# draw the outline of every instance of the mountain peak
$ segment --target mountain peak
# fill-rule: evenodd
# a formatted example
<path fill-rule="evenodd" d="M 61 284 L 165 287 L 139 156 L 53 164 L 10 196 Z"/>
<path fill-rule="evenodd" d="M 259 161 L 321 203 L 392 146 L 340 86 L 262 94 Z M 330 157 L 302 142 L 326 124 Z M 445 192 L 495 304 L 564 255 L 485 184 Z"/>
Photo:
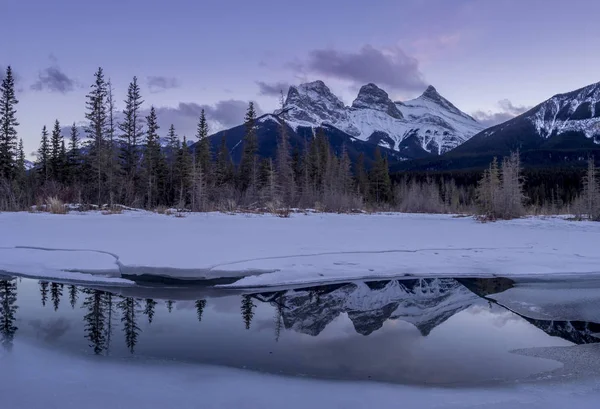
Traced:
<path fill-rule="evenodd" d="M 421 96 L 423 98 L 427 98 L 435 101 L 438 100 L 443 99 L 436 89 L 433 85 L 429 85 L 426 90 L 425 90 Z"/>
<path fill-rule="evenodd" d="M 375 109 L 386 113 L 396 119 L 402 119 L 403 115 L 389 97 L 388 93 L 371 82 L 361 87 L 358 95 L 352 104 L 352 108 L 359 109 Z"/>

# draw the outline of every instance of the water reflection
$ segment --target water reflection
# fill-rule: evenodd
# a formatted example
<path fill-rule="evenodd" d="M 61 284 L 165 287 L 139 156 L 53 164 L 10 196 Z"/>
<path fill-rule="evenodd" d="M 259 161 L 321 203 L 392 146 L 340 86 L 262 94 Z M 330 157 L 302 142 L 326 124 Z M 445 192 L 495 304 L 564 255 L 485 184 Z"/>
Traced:
<path fill-rule="evenodd" d="M 429 278 L 340 283 L 310 287 L 240 293 L 203 287 L 170 288 L 162 287 L 88 288 L 52 282 L 23 280 L 21 301 L 27 311 L 17 313 L 17 279 L 0 279 L 0 334 L 3 347 L 10 350 L 19 327 L 40 328 L 60 324 L 63 329 L 54 337 L 35 336 L 56 347 L 73 348 L 81 344 L 83 336 L 90 351 L 98 355 L 140 354 L 161 357 L 198 360 L 202 362 L 254 367 L 277 372 L 291 365 L 296 373 L 326 372 L 327 376 L 364 371 L 383 380 L 397 380 L 412 376 L 433 377 L 431 373 L 421 373 L 422 367 L 410 367 L 410 360 L 393 361 L 392 356 L 405 353 L 411 359 L 422 359 L 427 365 L 432 355 L 463 354 L 461 359 L 470 360 L 473 344 L 482 349 L 481 354 L 488 354 L 500 348 L 504 354 L 517 347 L 538 346 L 534 341 L 521 342 L 503 329 L 507 341 L 482 334 L 491 330 L 474 317 L 486 310 L 486 316 L 520 323 L 520 327 L 539 328 L 545 337 L 564 341 L 543 341 L 544 345 L 559 345 L 596 343 L 600 341 L 594 334 L 600 333 L 600 324 L 594 322 L 531 318 L 503 307 L 490 297 L 519 285 L 511 280 L 499 278 L 455 279 Z M 509 365 L 505 355 L 497 355 L 496 366 Z M 418 342 L 425 351 L 409 352 L 408 348 Z M 447 379 L 454 379 L 456 367 L 447 367 Z M 17 326 L 18 314 L 29 316 Z M 484 346 L 478 337 L 493 343 Z M 443 352 L 449 345 L 454 345 L 455 350 Z M 437 377 L 445 372 L 436 367 Z M 35 295 L 35 306 L 31 305 L 31 295 Z M 471 334 L 469 339 L 465 338 L 465 330 Z M 67 299 L 71 308 L 63 307 Z M 448 362 L 458 357 L 447 357 Z"/>
<path fill-rule="evenodd" d="M 17 283 L 16 279 L 12 279 L 8 280 L 0 280 L 0 344 L 7 350 L 11 350 L 15 334 L 18 329 L 15 324 L 16 318 L 16 313 L 18 308 L 16 304 L 17 298 Z"/>

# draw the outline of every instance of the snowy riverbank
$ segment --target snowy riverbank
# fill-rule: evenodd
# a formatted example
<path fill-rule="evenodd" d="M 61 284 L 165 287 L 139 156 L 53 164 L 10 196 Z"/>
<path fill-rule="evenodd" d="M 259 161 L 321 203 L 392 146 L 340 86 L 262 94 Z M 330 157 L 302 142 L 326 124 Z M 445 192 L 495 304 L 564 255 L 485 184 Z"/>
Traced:
<path fill-rule="evenodd" d="M 413 275 L 458 276 L 599 273 L 600 255 L 597 244 L 600 233 L 600 223 L 571 222 L 558 218 L 533 218 L 482 224 L 470 218 L 459 218 L 446 215 L 378 214 L 371 215 L 295 214 L 288 218 L 263 215 L 190 214 L 180 218 L 144 212 L 126 212 L 119 215 L 104 215 L 97 213 L 73 213 L 66 215 L 35 213 L 0 213 L 0 270 L 35 277 L 71 278 L 75 280 L 110 281 L 125 283 L 120 274 L 158 274 L 185 279 L 248 276 L 235 284 L 242 286 L 270 285 L 409 274 Z"/>

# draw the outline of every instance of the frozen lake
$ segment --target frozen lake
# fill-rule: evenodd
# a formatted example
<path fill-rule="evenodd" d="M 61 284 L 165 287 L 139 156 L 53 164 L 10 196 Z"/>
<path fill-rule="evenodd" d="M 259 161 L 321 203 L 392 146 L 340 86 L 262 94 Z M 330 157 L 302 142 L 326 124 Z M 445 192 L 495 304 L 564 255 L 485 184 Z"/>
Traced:
<path fill-rule="evenodd" d="M 134 359 L 212 365 L 251 370 L 256 372 L 317 379 L 379 381 L 400 384 L 466 387 L 545 381 L 560 376 L 564 363 L 514 350 L 567 348 L 599 342 L 600 318 L 600 279 L 572 278 L 567 281 L 541 277 L 535 279 L 481 278 L 438 278 L 340 282 L 309 287 L 287 287 L 239 290 L 202 286 L 171 287 L 167 286 L 89 287 L 5 276 L 0 282 L 1 328 L 2 344 L 7 355 L 23 346 L 32 347 L 64 357 L 87 357 L 95 365 Z"/>

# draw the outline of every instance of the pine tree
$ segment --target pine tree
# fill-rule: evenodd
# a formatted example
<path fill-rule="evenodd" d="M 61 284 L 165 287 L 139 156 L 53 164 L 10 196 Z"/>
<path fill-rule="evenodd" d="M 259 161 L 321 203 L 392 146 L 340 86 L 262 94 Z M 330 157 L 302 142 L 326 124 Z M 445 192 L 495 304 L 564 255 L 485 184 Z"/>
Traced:
<path fill-rule="evenodd" d="M 359 192 L 365 199 L 368 198 L 369 190 L 369 182 L 368 177 L 365 166 L 365 160 L 364 153 L 360 152 L 356 165 L 356 183 L 358 187 Z"/>
<path fill-rule="evenodd" d="M 167 143 L 167 185 L 169 186 L 168 197 L 168 202 L 171 203 L 175 200 L 176 194 L 176 190 L 175 171 L 175 167 L 177 159 L 180 149 L 180 142 L 175 130 L 174 126 L 175 125 L 171 124 L 168 131 L 166 145 Z"/>
<path fill-rule="evenodd" d="M 60 169 L 59 178 L 61 182 L 66 182 L 68 177 L 68 156 L 67 152 L 64 138 L 61 138 L 61 144 L 58 161 L 60 165 Z"/>
<path fill-rule="evenodd" d="M 277 184 L 280 190 L 282 199 L 287 206 L 291 206 L 295 198 L 295 191 L 294 170 L 292 166 L 292 162 L 290 153 L 289 138 L 286 130 L 287 125 L 285 121 L 280 121 L 279 126 L 279 135 L 276 156 Z"/>
<path fill-rule="evenodd" d="M 76 183 L 79 181 L 80 177 L 79 173 L 81 160 L 80 155 L 79 136 L 77 127 L 74 121 L 71 127 L 70 136 L 68 156 L 68 167 L 69 179 L 72 183 Z"/>
<path fill-rule="evenodd" d="M 250 194 L 254 194 L 257 186 L 258 176 L 258 160 L 257 155 L 258 149 L 258 145 L 256 133 L 256 114 L 253 102 L 250 102 L 244 121 L 246 130 L 245 133 L 243 145 L 243 150 L 239 170 L 239 181 L 240 189 L 244 192 L 250 190 Z"/>
<path fill-rule="evenodd" d="M 60 123 L 56 119 L 55 121 L 51 136 L 50 157 L 50 168 L 51 178 L 56 181 L 60 181 L 61 177 L 62 166 L 61 161 L 61 144 L 62 140 Z"/>
<path fill-rule="evenodd" d="M 17 137 L 17 131 L 16 129 L 19 124 L 16 118 L 16 109 L 15 107 L 18 103 L 15 92 L 15 84 L 12 69 L 9 65 L 6 70 L 5 76 L 0 85 L 0 179 L 5 178 L 9 179 L 13 177 L 16 159 Z"/>
<path fill-rule="evenodd" d="M 583 211 L 587 218 L 591 220 L 600 221 L 600 184 L 598 180 L 597 171 L 593 158 L 589 158 L 586 174 L 583 180 L 583 190 L 582 195 L 583 207 Z"/>
<path fill-rule="evenodd" d="M 93 178 L 96 184 L 96 196 L 98 205 L 101 205 L 104 191 L 104 187 L 107 157 L 106 152 L 107 112 L 106 100 L 107 98 L 107 85 L 104 78 L 103 70 L 100 66 L 95 74 L 95 80 L 88 95 L 86 104 L 87 110 L 85 117 L 89 122 L 86 128 L 86 132 L 91 141 L 91 148 L 88 156 L 91 161 L 93 173 Z"/>
<path fill-rule="evenodd" d="M 50 178 L 51 174 L 50 171 L 51 151 L 48 132 L 45 125 L 42 130 L 42 136 L 41 140 L 40 147 L 38 151 L 37 159 L 38 169 L 43 181 L 47 182 Z"/>
<path fill-rule="evenodd" d="M 143 130 L 142 119 L 139 111 L 144 101 L 142 100 L 139 86 L 137 82 L 137 77 L 134 77 L 128 88 L 127 97 L 125 101 L 125 107 L 123 111 L 124 121 L 118 125 L 122 133 L 120 136 L 123 142 L 123 146 L 121 154 L 121 158 L 123 162 L 123 169 L 134 191 L 137 177 L 137 170 L 139 158 L 138 151 L 138 145 L 143 136 Z"/>
<path fill-rule="evenodd" d="M 161 150 L 159 136 L 157 132 L 159 128 L 155 108 L 152 106 L 149 114 L 146 118 L 146 131 L 145 152 L 143 165 L 145 174 L 147 191 L 146 194 L 146 200 L 147 206 L 151 208 L 157 203 L 159 187 L 158 184 L 161 155 Z"/>
<path fill-rule="evenodd" d="M 166 303 L 167 309 L 169 313 L 171 313 L 173 308 L 174 302 L 171 300 L 167 300 Z"/>
<path fill-rule="evenodd" d="M 217 154 L 216 165 L 216 182 L 217 186 L 221 186 L 232 183 L 234 176 L 234 167 L 229 150 L 228 150 L 226 142 L 226 136 L 227 135 L 223 134 L 221 140 L 220 148 Z"/>
<path fill-rule="evenodd" d="M 378 204 L 387 202 L 391 200 L 391 180 L 389 174 L 387 159 L 383 157 L 378 146 L 375 151 L 375 161 L 370 174 L 370 179 L 371 195 L 374 201 Z"/>
<path fill-rule="evenodd" d="M 203 174 L 208 177 L 210 170 L 211 161 L 210 142 L 208 138 L 209 129 L 205 114 L 205 110 L 202 108 L 196 134 L 198 141 L 196 148 L 196 159 L 198 164 L 201 168 Z"/>
<path fill-rule="evenodd" d="M 115 149 L 116 125 L 114 117 L 115 110 L 113 94 L 113 89 L 111 80 L 109 79 L 107 83 L 107 110 L 108 114 L 107 123 L 107 172 L 109 196 L 109 202 L 111 207 L 113 208 L 116 194 L 116 177 L 119 171 L 118 162 L 115 157 Z"/>
<path fill-rule="evenodd" d="M 24 148 L 23 141 L 24 140 L 20 139 L 17 151 L 17 162 L 16 167 L 17 171 L 16 178 L 20 183 L 23 188 L 27 174 L 26 164 L 26 160 Z"/>
<path fill-rule="evenodd" d="M 175 166 L 175 179 L 176 183 L 179 207 L 182 208 L 187 204 L 191 186 L 192 184 L 192 160 L 187 142 L 186 136 L 184 136 L 182 144 L 178 154 Z"/>

